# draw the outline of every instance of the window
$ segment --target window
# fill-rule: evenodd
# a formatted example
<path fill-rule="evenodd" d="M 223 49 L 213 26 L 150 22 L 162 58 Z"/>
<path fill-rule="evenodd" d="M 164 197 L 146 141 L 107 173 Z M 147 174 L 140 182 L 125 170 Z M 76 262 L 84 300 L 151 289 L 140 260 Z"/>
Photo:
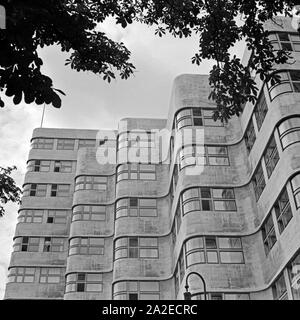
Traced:
<path fill-rule="evenodd" d="M 69 255 L 79 255 L 77 254 L 84 255 L 103 255 L 104 253 L 104 242 L 105 244 L 104 238 L 81 237 L 80 237 L 75 237 L 77 238 L 73 238 L 70 240 L 69 251 Z"/>
<path fill-rule="evenodd" d="M 124 238 L 118 238 L 115 242 L 115 260 L 122 258 L 158 258 L 158 238 L 152 238 L 132 237 Z"/>
<path fill-rule="evenodd" d="M 54 172 L 67 173 L 71 173 L 72 171 L 72 161 L 64 161 L 56 160 L 54 164 Z"/>
<path fill-rule="evenodd" d="M 138 132 L 133 131 L 129 132 L 121 133 L 118 137 L 118 150 L 119 150 L 123 148 L 154 148 L 156 144 L 156 133 L 154 132 L 149 132 L 143 131 L 145 132 Z"/>
<path fill-rule="evenodd" d="M 19 251 L 26 252 L 38 252 L 39 250 L 40 237 L 31 237 L 25 236 L 23 237 L 18 237 L 14 239 L 14 242 L 13 247 L 15 252 L 21 252 Z"/>
<path fill-rule="evenodd" d="M 113 299 L 116 300 L 160 300 L 160 287 L 158 281 L 121 281 L 113 284 Z"/>
<path fill-rule="evenodd" d="M 47 192 L 47 185 L 45 184 L 27 184 L 24 186 L 23 195 L 24 196 L 32 196 L 41 197 L 45 197 Z"/>
<path fill-rule="evenodd" d="M 106 191 L 107 187 L 107 177 L 103 176 L 80 176 L 76 178 L 75 187 L 75 191 L 80 190 L 96 190 L 102 192 Z"/>
<path fill-rule="evenodd" d="M 51 161 L 45 160 L 30 160 L 28 163 L 27 168 L 28 172 L 49 172 L 50 168 L 50 165 Z"/>
<path fill-rule="evenodd" d="M 297 210 L 300 206 L 300 175 L 299 173 L 291 179 L 291 182 L 293 194 L 295 201 Z"/>
<path fill-rule="evenodd" d="M 298 34 L 294 34 L 285 32 L 280 32 L 276 33 L 269 34 L 269 38 L 273 46 L 274 50 L 279 50 L 294 51 L 299 52 L 300 50 L 300 38 Z"/>
<path fill-rule="evenodd" d="M 180 289 L 179 288 L 179 284 L 183 281 L 185 274 L 185 261 L 183 251 L 183 249 L 182 249 L 178 258 L 178 259 L 175 271 L 175 290 L 176 294 L 179 292 L 177 291 L 176 290 Z M 177 285 L 177 289 L 176 287 Z"/>
<path fill-rule="evenodd" d="M 116 219 L 123 217 L 156 217 L 157 215 L 157 203 L 156 199 L 140 198 L 125 198 L 117 201 L 116 208 Z"/>
<path fill-rule="evenodd" d="M 274 300 L 286 300 L 288 299 L 287 294 L 287 289 L 284 277 L 284 274 L 282 273 L 272 286 L 272 291 Z"/>
<path fill-rule="evenodd" d="M 254 189 L 256 200 L 258 201 L 265 187 L 265 181 L 263 171 L 261 164 L 260 162 L 253 176 L 252 181 Z"/>
<path fill-rule="evenodd" d="M 43 252 L 60 252 L 64 251 L 64 248 L 65 238 L 46 237 L 45 237 L 44 242 Z"/>
<path fill-rule="evenodd" d="M 247 149 L 250 154 L 250 152 L 255 142 L 256 138 L 256 136 L 254 127 L 253 123 L 252 118 L 251 118 L 249 123 L 245 132 L 244 138 Z"/>
<path fill-rule="evenodd" d="M 178 204 L 176 209 L 175 216 L 176 230 L 176 234 L 178 234 L 181 226 L 182 220 L 181 216 L 182 218 L 181 208 L 180 204 Z"/>
<path fill-rule="evenodd" d="M 62 268 L 46 268 L 42 267 L 41 269 L 40 267 L 40 275 L 39 282 L 42 283 L 50 284 L 63 283 L 64 279 L 64 274 L 65 270 Z"/>
<path fill-rule="evenodd" d="M 294 92 L 300 92 L 300 71 L 298 70 L 293 70 L 289 71 L 281 71 L 277 73 L 280 77 L 280 82 L 276 82 L 275 84 L 271 84 L 270 80 L 267 84 L 270 96 L 271 101 L 275 99 L 278 96 L 285 93 Z"/>
<path fill-rule="evenodd" d="M 179 272 L 178 267 L 177 265 L 175 271 L 174 275 L 174 279 L 175 293 L 175 297 L 177 297 L 179 290 L 180 283 L 179 276 Z"/>
<path fill-rule="evenodd" d="M 48 210 L 47 213 L 47 218 L 46 223 L 61 224 L 66 224 L 67 220 L 67 217 L 68 211 L 64 210 Z"/>
<path fill-rule="evenodd" d="M 213 264 L 223 263 L 226 264 L 240 264 L 244 263 L 244 259 L 242 247 L 242 243 L 240 238 L 233 238 L 218 237 L 209 236 L 205 237 L 195 237 L 188 240 L 184 243 L 186 263 L 187 267 L 197 264 L 206 264 L 204 263 Z"/>
<path fill-rule="evenodd" d="M 33 283 L 35 280 L 35 274 L 36 268 L 28 267 L 15 267 L 9 269 L 8 278 L 8 282 L 23 283 Z"/>
<path fill-rule="evenodd" d="M 117 172 L 117 181 L 125 180 L 129 179 L 130 180 L 156 180 L 156 166 L 151 164 L 136 164 L 130 163 L 132 164 L 123 164 L 118 167 Z"/>
<path fill-rule="evenodd" d="M 31 145 L 33 149 L 53 149 L 54 143 L 54 139 L 48 138 L 34 138 Z"/>
<path fill-rule="evenodd" d="M 285 120 L 280 124 L 278 128 L 279 134 L 283 149 L 287 148 L 289 146 L 295 143 L 299 143 L 300 141 L 300 117 L 293 117 Z"/>
<path fill-rule="evenodd" d="M 78 146 L 79 148 L 86 147 L 96 147 L 96 139 L 80 139 L 79 142 L 79 146 Z"/>
<path fill-rule="evenodd" d="M 183 147 L 179 153 L 179 160 L 180 170 L 188 166 L 202 165 L 217 166 L 229 166 L 229 161 L 227 147 L 225 146 L 208 146 L 192 145 Z"/>
<path fill-rule="evenodd" d="M 66 276 L 66 293 L 73 292 L 102 292 L 103 288 L 103 277 L 102 273 L 71 273 Z"/>
<path fill-rule="evenodd" d="M 73 139 L 58 139 L 57 142 L 57 150 L 74 150 L 75 142 L 75 140 Z"/>
<path fill-rule="evenodd" d="M 280 158 L 278 152 L 275 139 L 276 138 L 272 137 L 267 146 L 263 156 L 264 158 L 265 163 L 268 176 L 269 179 L 278 162 Z"/>
<path fill-rule="evenodd" d="M 266 115 L 268 111 L 268 108 L 265 96 L 263 91 L 262 91 L 259 97 L 255 107 L 254 110 L 254 114 L 256 119 L 258 130 L 260 130 Z"/>
<path fill-rule="evenodd" d="M 31 210 L 20 210 L 18 217 L 18 222 L 25 223 L 42 223 L 43 221 L 43 216 L 44 212 L 43 210 L 33 209 Z"/>
<path fill-rule="evenodd" d="M 274 205 L 279 232 L 282 233 L 292 218 L 293 217 L 287 192 L 286 188 L 285 188 L 280 195 L 278 199 Z"/>
<path fill-rule="evenodd" d="M 207 293 L 207 299 L 210 300 L 250 300 L 250 298 L 249 293 Z M 191 300 L 204 300 L 204 293 L 199 293 L 201 294 L 197 294 L 191 298 L 193 299 Z"/>
<path fill-rule="evenodd" d="M 52 184 L 51 187 L 51 197 L 68 197 L 70 194 L 70 185 L 58 184 Z"/>
<path fill-rule="evenodd" d="M 236 211 L 236 204 L 235 199 L 234 190 L 230 188 L 223 189 L 217 188 L 191 188 L 183 192 L 181 197 L 182 203 L 182 209 L 183 215 L 193 211 Z"/>
<path fill-rule="evenodd" d="M 220 121 L 214 121 L 213 119 L 213 115 L 214 109 L 203 109 L 198 107 L 196 108 L 188 108 L 180 110 L 177 114 L 175 121 L 177 130 L 178 130 L 187 126 L 203 126 L 222 127 L 223 123 Z"/>
<path fill-rule="evenodd" d="M 300 281 L 299 282 L 300 272 L 300 253 L 298 252 L 294 258 L 290 261 L 287 267 L 290 281 L 292 294 L 294 300 L 300 300 L 300 285 L 299 287 Z"/>
<path fill-rule="evenodd" d="M 266 254 L 267 255 L 276 242 L 277 241 L 272 215 L 273 214 L 269 214 L 268 218 L 267 218 L 262 227 L 262 232 L 263 242 Z"/>
<path fill-rule="evenodd" d="M 78 206 L 74 207 L 73 212 L 73 216 L 72 221 L 84 220 L 99 221 L 105 221 L 106 219 L 106 207 L 104 206 L 98 206 L 80 205 L 82 206 Z"/>

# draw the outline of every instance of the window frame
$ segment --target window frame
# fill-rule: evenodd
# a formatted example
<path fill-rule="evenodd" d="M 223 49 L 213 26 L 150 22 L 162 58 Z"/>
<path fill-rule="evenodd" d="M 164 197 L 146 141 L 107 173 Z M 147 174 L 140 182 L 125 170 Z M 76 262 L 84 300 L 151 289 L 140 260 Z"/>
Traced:
<path fill-rule="evenodd" d="M 149 218 L 154 218 L 158 217 L 158 212 L 157 199 L 155 198 L 149 198 L 131 197 L 127 197 L 129 198 L 125 198 L 119 199 L 117 200 L 115 206 L 115 220 L 126 217 L 128 218 L 130 217 Z M 144 209 L 150 209 L 155 210 L 156 214 L 154 215 L 142 215 L 140 211 Z M 145 206 L 140 203 L 144 200 L 151 200 L 155 201 L 155 206 L 149 206 L 151 205 Z M 137 205 L 132 207 L 131 202 L 133 198 L 137 201 Z M 136 215 L 129 214 L 131 209 L 136 211 Z M 121 204 L 118 207 L 118 204 L 123 202 L 125 203 L 123 205 Z M 119 216 L 120 212 L 122 212 L 121 215 L 120 214 Z"/>
<path fill-rule="evenodd" d="M 70 239 L 69 240 L 69 245 L 68 256 L 79 255 L 94 255 L 101 256 L 105 254 L 105 238 L 101 237 L 91 237 L 81 236 L 77 236 Z M 94 244 L 92 243 L 91 239 L 97 239 L 102 240 L 103 245 Z M 99 253 L 95 253 L 92 251 L 96 248 L 99 248 Z M 86 239 L 86 244 L 82 241 Z M 72 249 L 76 250 L 74 251 L 76 252 L 72 253 Z"/>
<path fill-rule="evenodd" d="M 76 177 L 75 182 L 75 192 L 77 191 L 81 191 L 86 190 L 91 191 L 91 190 L 99 192 L 107 192 L 108 188 L 108 177 L 103 175 L 81 175 Z M 97 182 L 97 178 L 102 178 L 104 179 L 101 181 L 103 179 L 100 179 Z M 103 185 L 104 186 L 106 187 L 104 189 Z M 89 186 L 91 187 L 86 187 Z"/>
<path fill-rule="evenodd" d="M 101 272 L 71 272 L 66 275 L 66 278 L 65 293 L 80 292 L 100 293 L 103 292 L 104 283 L 103 278 L 103 273 Z M 101 289 L 99 290 L 87 290 L 88 286 L 88 284 L 93 284 L 100 285 Z M 101 275 L 101 280 L 94 281 L 89 281 L 88 278 L 89 275 Z M 80 284 L 84 289 L 85 290 L 78 290 Z M 73 287 L 75 288 L 75 290 L 68 290 Z M 74 279 L 71 278 L 74 277 Z"/>
<path fill-rule="evenodd" d="M 121 237 L 117 238 L 114 242 L 114 261 L 121 259 L 154 259 L 159 259 L 159 241 L 158 237 L 145 237 L 131 236 L 129 237 Z M 149 257 L 147 257 L 141 256 L 141 251 L 143 250 L 153 250 L 157 252 L 157 256 Z M 147 245 L 143 245 L 141 244 L 141 240 L 145 240 L 145 239 L 149 240 L 150 239 L 157 241 L 155 246 Z M 119 251 L 126 252 L 125 256 L 116 257 L 116 253 Z M 124 243 L 116 247 L 117 242 L 122 239 Z M 138 243 L 136 245 L 132 245 L 129 240 L 135 240 L 133 241 Z M 134 252 L 134 256 L 130 256 L 133 254 Z M 126 242 L 123 240 L 126 239 Z"/>
<path fill-rule="evenodd" d="M 57 150 L 65 150 L 74 151 L 75 149 L 75 139 L 71 138 L 57 138 Z"/>
<path fill-rule="evenodd" d="M 90 221 L 101 222 L 105 222 L 107 218 L 106 207 L 105 205 L 88 205 L 90 204 L 85 205 L 81 204 L 83 205 L 77 205 L 73 207 L 72 214 L 72 222 L 79 221 Z M 93 215 L 104 216 L 104 219 L 92 219 L 93 217 Z M 104 212 L 100 211 L 93 211 L 93 208 L 104 208 Z M 73 218 L 77 216 L 79 216 L 79 219 L 75 219 Z M 84 217 L 87 217 L 88 215 L 88 219 L 84 219 Z"/>
<path fill-rule="evenodd" d="M 183 217 L 191 212 L 206 211 L 212 212 L 210 211 L 225 212 L 237 212 L 237 207 L 236 200 L 234 188 L 224 188 L 204 187 L 191 187 L 186 189 L 180 194 L 181 210 Z M 224 210 L 216 209 L 215 202 L 221 202 L 219 201 L 229 202 L 234 204 L 234 210 Z M 215 197 L 213 194 L 214 190 L 223 190 L 232 193 L 233 197 L 223 198 Z M 198 202 L 199 209 L 196 210 L 192 209 L 188 211 L 185 210 L 185 205 L 190 202 Z M 184 194 L 191 191 L 189 190 L 194 190 L 193 195 L 189 197 L 188 195 L 185 200 Z M 208 203 L 211 210 L 205 210 L 203 206 L 203 201 L 206 201 L 205 207 Z M 204 195 L 207 194 L 207 196 Z"/>
<path fill-rule="evenodd" d="M 115 300 L 122 300 L 124 299 L 116 299 L 117 296 L 122 296 L 127 298 L 125 300 L 130 300 L 130 294 L 136 294 L 137 296 L 137 300 L 146 300 L 144 299 L 140 299 L 142 295 L 150 295 L 157 296 L 157 299 L 152 298 L 151 300 L 160 300 L 161 294 L 161 288 L 160 281 L 138 280 L 129 280 L 127 281 L 118 281 L 114 283 L 113 282 L 112 295 L 112 299 Z M 141 283 L 152 283 L 158 286 L 158 290 L 143 290 Z M 133 290 L 132 286 L 129 284 L 133 284 L 131 283 L 136 284 L 136 290 Z M 120 288 L 117 292 L 116 290 L 116 286 L 121 284 L 122 288 Z M 149 301 L 149 298 L 145 299 Z"/>
<path fill-rule="evenodd" d="M 280 158 L 275 137 L 273 133 L 267 144 L 263 154 L 263 158 L 264 160 L 268 178 L 270 178 L 278 163 L 280 159 Z M 268 151 L 271 149 L 271 152 Z"/>
<path fill-rule="evenodd" d="M 271 211 L 267 216 L 267 217 L 262 225 L 261 229 L 262 233 L 262 237 L 265 253 L 267 257 L 269 253 L 276 243 L 278 239 L 277 238 L 276 232 L 275 230 L 275 226 L 272 214 L 272 209 Z M 272 240 L 275 235 L 275 241 Z M 267 229 L 267 226 L 271 226 L 269 227 Z"/>
<path fill-rule="evenodd" d="M 157 179 L 157 172 L 156 165 L 151 163 L 124 163 L 117 166 L 116 182 L 117 183 L 124 180 L 131 180 L 138 181 L 136 180 L 143 181 L 156 181 Z M 153 175 L 153 178 L 149 179 L 149 178 L 145 179 L 141 178 L 141 174 L 149 174 Z M 143 165 L 152 166 L 154 167 L 154 170 L 150 170 L 141 169 L 141 165 L 142 167 Z M 124 179 L 122 176 L 125 175 Z"/>
<path fill-rule="evenodd" d="M 229 156 L 228 147 L 223 145 L 205 145 L 187 144 L 181 148 L 178 152 L 177 156 L 179 168 L 180 171 L 187 167 L 194 166 L 210 166 L 214 167 L 218 166 L 225 167 L 230 166 L 230 161 Z M 214 164 L 211 160 L 214 158 L 218 158 L 227 160 L 227 164 Z M 208 151 L 211 148 L 215 148 L 224 149 L 226 153 L 216 153 Z M 187 159 L 193 159 L 192 163 L 183 163 Z M 186 153 L 184 153 L 184 149 L 191 150 Z M 203 161 L 198 162 L 201 158 Z"/>
<path fill-rule="evenodd" d="M 38 149 L 53 150 L 54 148 L 54 138 L 33 138 L 31 141 L 31 148 L 34 149 Z"/>
<path fill-rule="evenodd" d="M 221 265 L 224 264 L 228 265 L 234 264 L 238 265 L 245 264 L 245 257 L 243 248 L 242 237 L 234 237 L 202 236 L 194 236 L 184 241 L 184 252 L 186 268 L 188 268 L 194 265 L 201 264 L 217 264 Z M 242 262 L 223 262 L 221 256 L 222 253 L 240 253 L 242 258 Z M 227 239 L 231 241 L 234 240 L 239 240 L 240 247 L 235 248 L 231 248 L 221 247 L 220 239 Z M 188 257 L 196 253 L 203 253 L 203 262 L 188 263 Z M 187 244 L 189 241 L 193 241 L 193 239 L 201 239 L 202 247 L 194 248 L 187 250 Z M 209 257 L 208 253 L 216 253 L 217 262 L 209 262 Z M 210 247 L 209 248 L 207 242 L 210 238 L 216 244 Z"/>
<path fill-rule="evenodd" d="M 300 121 L 300 116 L 294 115 L 286 118 L 279 123 L 276 128 L 280 139 L 281 146 L 283 151 L 292 145 L 300 142 L 300 124 L 299 122 L 299 126 L 293 127 L 291 127 L 287 129 L 281 133 L 280 130 L 281 125 L 288 121 L 292 119 L 299 119 Z M 283 144 L 283 138 L 289 135 L 298 132 L 299 132 L 299 139 L 298 141 L 294 141 L 290 143 L 287 140 L 288 144 Z"/>

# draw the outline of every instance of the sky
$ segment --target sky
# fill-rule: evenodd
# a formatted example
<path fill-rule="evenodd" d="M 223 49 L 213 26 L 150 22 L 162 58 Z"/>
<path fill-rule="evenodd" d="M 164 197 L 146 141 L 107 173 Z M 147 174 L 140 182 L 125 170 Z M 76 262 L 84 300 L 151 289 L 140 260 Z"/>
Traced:
<path fill-rule="evenodd" d="M 186 39 L 176 39 L 170 36 L 160 38 L 154 35 L 154 29 L 138 24 L 133 24 L 125 29 L 115 25 L 112 19 L 107 19 L 99 28 L 116 41 L 123 42 L 132 53 L 132 61 L 136 68 L 135 75 L 127 80 L 116 79 L 109 84 L 103 81 L 102 77 L 89 73 L 79 73 L 64 65 L 68 54 L 63 53 L 56 47 L 49 47 L 42 50 L 41 55 L 44 61 L 43 72 L 52 78 L 55 88 L 59 88 L 66 93 L 66 97 L 62 97 L 62 107 L 58 110 L 49 105 L 46 109 L 43 127 L 56 128 L 98 129 L 117 129 L 118 121 L 125 117 L 158 118 L 167 118 L 173 80 L 180 74 L 208 74 L 213 64 L 212 62 L 204 61 L 200 66 L 192 65 L 191 60 L 198 47 L 198 40 L 196 36 Z M 28 105 L 22 104 L 15 106 L 10 100 L 6 100 L 6 107 L 0 110 L 0 163 L 2 167 L 15 165 L 19 168 L 13 175 L 18 185 L 22 186 L 26 169 L 26 163 L 30 147 L 30 141 L 33 129 L 41 125 L 42 107 L 34 104 Z M 5 217 L 0 218 L 0 299 L 3 299 L 7 275 L 7 270 L 12 250 L 12 241 L 17 221 L 18 206 L 14 204 L 7 204 Z M 233 48 L 234 53 L 241 56 L 244 48 L 242 43 Z"/>

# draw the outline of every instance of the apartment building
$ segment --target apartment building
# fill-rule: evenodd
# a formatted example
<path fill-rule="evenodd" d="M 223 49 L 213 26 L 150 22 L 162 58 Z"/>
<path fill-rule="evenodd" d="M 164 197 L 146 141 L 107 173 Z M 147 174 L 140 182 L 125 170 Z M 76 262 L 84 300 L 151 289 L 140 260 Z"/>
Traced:
<path fill-rule="evenodd" d="M 14 239 L 14 249 L 11 257 L 5 299 L 79 299 L 152 300 L 183 299 L 187 274 L 197 272 L 205 279 L 208 300 L 300 299 L 300 148 L 300 38 L 288 19 L 280 18 L 281 25 L 270 23 L 266 24 L 275 49 L 286 48 L 292 52 L 295 63 L 277 67 L 283 81 L 272 86 L 257 78 L 260 94 L 256 104 L 247 103 L 241 115 L 224 124 L 212 120 L 213 103 L 208 99 L 210 89 L 207 75 L 181 75 L 175 79 L 167 119 L 122 119 L 117 130 L 107 131 L 36 128 L 33 133 L 24 185 L 24 192 Z M 192 299 L 204 299 L 204 289 L 200 279 L 193 275 L 189 279 L 190 291 L 195 294 Z"/>

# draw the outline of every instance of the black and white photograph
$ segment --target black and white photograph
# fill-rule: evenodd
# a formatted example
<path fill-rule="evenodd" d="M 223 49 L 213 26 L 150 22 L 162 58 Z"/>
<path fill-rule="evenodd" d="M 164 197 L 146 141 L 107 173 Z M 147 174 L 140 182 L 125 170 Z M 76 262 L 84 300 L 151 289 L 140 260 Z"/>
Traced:
<path fill-rule="evenodd" d="M 97 309 L 96 319 L 122 317 L 126 319 L 145 316 L 172 315 L 199 317 L 201 308 L 207 304 L 216 309 L 209 301 L 218 300 L 224 306 L 256 300 L 300 300 L 300 1 L 291 0 L 0 0 L 0 299 L 11 308 L 21 300 L 61 304 L 61 300 L 76 300 L 84 308 L 80 301 L 93 300 Z"/>

